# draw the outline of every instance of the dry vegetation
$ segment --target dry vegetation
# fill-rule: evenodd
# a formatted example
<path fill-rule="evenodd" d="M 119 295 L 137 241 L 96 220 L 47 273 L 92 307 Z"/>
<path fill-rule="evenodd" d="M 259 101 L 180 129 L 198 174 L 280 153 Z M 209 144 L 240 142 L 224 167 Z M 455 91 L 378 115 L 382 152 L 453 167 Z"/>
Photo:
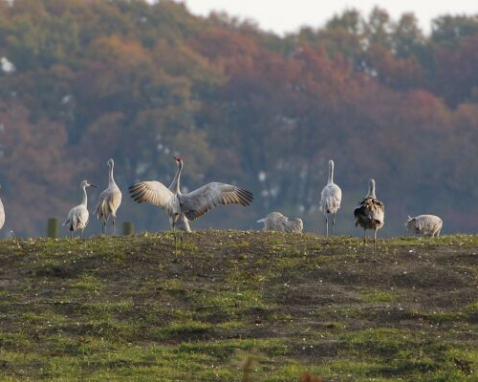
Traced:
<path fill-rule="evenodd" d="M 314 235 L 232 231 L 202 231 L 183 235 L 178 262 L 174 262 L 172 233 L 84 240 L 5 240 L 0 245 L 0 371 L 3 381 L 35 380 L 56 381 L 84 380 L 89 381 L 299 381 L 399 381 L 473 381 L 478 359 L 478 296 L 477 236 L 449 236 L 435 240 L 404 238 L 380 241 L 375 250 L 369 245 L 364 252 L 359 239 L 344 237 L 328 239 Z"/>

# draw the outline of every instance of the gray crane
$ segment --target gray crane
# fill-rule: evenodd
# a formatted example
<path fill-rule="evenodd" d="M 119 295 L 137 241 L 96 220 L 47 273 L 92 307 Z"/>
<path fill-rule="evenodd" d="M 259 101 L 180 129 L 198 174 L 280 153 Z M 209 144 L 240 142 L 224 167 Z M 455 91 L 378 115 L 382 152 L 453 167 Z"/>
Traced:
<path fill-rule="evenodd" d="M 89 217 L 89 213 L 87 207 L 87 195 L 86 188 L 89 187 L 98 188 L 87 180 L 83 180 L 80 185 L 83 192 L 83 198 L 81 204 L 71 209 L 68 214 L 67 218 L 62 225 L 67 227 L 67 228 L 71 233 L 72 236 L 74 231 L 81 229 L 81 236 L 83 239 L 83 233 L 85 228 L 88 223 Z"/>
<path fill-rule="evenodd" d="M 253 200 L 253 194 L 248 191 L 229 184 L 214 182 L 209 183 L 189 193 L 182 193 L 180 189 L 180 178 L 184 163 L 181 157 L 175 157 L 178 168 L 173 180 L 171 184 L 168 188 L 158 181 L 144 181 L 131 186 L 129 190 L 132 198 L 139 203 L 147 202 L 160 207 L 164 209 L 168 215 L 171 226 L 176 233 L 176 228 L 190 232 L 189 222 L 197 219 L 201 217 L 209 211 L 219 205 L 236 204 L 247 206 L 251 204 Z"/>
<path fill-rule="evenodd" d="M 375 179 L 369 179 L 369 189 L 366 196 L 354 210 L 355 222 L 355 226 L 360 225 L 364 230 L 364 235 L 363 239 L 365 245 L 366 231 L 368 229 L 374 230 L 374 244 L 376 244 L 377 234 L 377 230 L 383 227 L 384 223 L 385 211 L 384 203 L 376 198 L 375 189 Z"/>
<path fill-rule="evenodd" d="M 290 219 L 279 212 L 271 212 L 264 218 L 257 220 L 257 223 L 264 223 L 263 229 L 266 231 L 272 231 L 289 232 L 302 233 L 303 229 L 303 222 L 301 218 L 296 218 Z"/>
<path fill-rule="evenodd" d="M 95 209 L 95 212 L 97 219 L 103 218 L 102 233 L 105 233 L 107 222 L 111 215 L 112 221 L 112 228 L 113 236 L 115 233 L 115 227 L 116 213 L 121 204 L 122 198 L 122 194 L 114 179 L 114 160 L 110 158 L 107 162 L 107 166 L 109 167 L 109 177 L 108 186 L 105 190 L 101 192 L 98 202 Z"/>
<path fill-rule="evenodd" d="M 325 217 L 326 227 L 326 236 L 328 237 L 329 233 L 329 229 L 328 214 L 333 215 L 332 228 L 333 233 L 337 213 L 340 208 L 342 196 L 342 192 L 339 186 L 334 183 L 334 161 L 330 159 L 328 163 L 329 167 L 329 173 L 327 185 L 323 189 L 321 193 L 321 198 L 319 206 L 319 210 L 323 213 Z"/>

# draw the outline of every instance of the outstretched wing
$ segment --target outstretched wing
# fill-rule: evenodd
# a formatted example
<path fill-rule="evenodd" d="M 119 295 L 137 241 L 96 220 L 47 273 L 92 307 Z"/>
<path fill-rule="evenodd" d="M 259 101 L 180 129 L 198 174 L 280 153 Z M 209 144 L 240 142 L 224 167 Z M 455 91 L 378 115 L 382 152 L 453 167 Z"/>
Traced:
<path fill-rule="evenodd" d="M 161 183 L 157 181 L 143 181 L 132 186 L 128 188 L 131 196 L 137 203 L 142 203 L 146 202 L 167 209 L 171 209 L 171 203 L 174 198 L 174 194 L 166 187 Z"/>
<path fill-rule="evenodd" d="M 211 182 L 188 194 L 178 195 L 180 204 L 184 215 L 190 220 L 194 220 L 202 216 L 210 210 L 219 205 L 235 204 L 239 204 L 243 206 L 247 206 L 251 204 L 253 200 L 253 194 L 250 192 L 232 185 L 216 182 Z"/>

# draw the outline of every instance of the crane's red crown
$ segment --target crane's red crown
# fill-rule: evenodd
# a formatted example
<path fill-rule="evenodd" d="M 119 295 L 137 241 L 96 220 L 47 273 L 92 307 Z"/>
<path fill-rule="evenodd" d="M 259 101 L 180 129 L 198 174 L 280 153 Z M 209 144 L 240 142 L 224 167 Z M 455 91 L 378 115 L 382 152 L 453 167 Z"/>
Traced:
<path fill-rule="evenodd" d="M 182 160 L 182 158 L 178 156 L 179 157 L 175 157 L 175 158 L 177 162 L 181 162 Z"/>

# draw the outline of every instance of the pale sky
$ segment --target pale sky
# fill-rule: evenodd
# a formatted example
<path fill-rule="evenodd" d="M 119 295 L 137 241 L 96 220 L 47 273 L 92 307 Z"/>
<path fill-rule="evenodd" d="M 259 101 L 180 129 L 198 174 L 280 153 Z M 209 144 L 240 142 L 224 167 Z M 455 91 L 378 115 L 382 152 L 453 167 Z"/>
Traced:
<path fill-rule="evenodd" d="M 176 0 L 180 2 L 185 2 L 189 10 L 194 14 L 206 16 L 213 10 L 218 11 L 226 11 L 229 15 L 238 17 L 242 19 L 250 19 L 255 21 L 263 30 L 275 32 L 282 35 L 287 32 L 296 32 L 300 26 L 306 25 L 314 27 L 322 27 L 334 14 L 338 14 L 347 9 L 357 9 L 367 16 L 372 9 L 376 5 L 387 10 L 394 20 L 398 19 L 402 13 L 413 12 L 419 19 L 422 30 L 426 33 L 430 32 L 431 25 L 430 21 L 437 16 L 445 14 L 459 15 L 464 14 L 471 15 L 478 14 L 478 0 L 358 0 L 354 1 L 348 0 L 334 0 L 330 1 L 322 0 Z"/>

